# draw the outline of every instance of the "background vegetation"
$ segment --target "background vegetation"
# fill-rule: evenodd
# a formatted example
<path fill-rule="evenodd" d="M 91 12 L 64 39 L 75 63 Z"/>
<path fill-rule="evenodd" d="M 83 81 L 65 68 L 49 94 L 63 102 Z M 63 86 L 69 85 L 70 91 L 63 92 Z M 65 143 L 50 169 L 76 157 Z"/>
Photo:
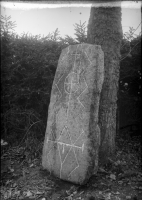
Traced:
<path fill-rule="evenodd" d="M 27 159 L 37 156 L 42 150 L 48 114 L 48 108 L 50 101 L 50 94 L 54 77 L 58 62 L 59 57 L 62 49 L 71 44 L 78 44 L 86 41 L 87 39 L 85 22 L 74 25 L 76 38 L 75 39 L 67 35 L 64 38 L 60 37 L 59 31 L 58 29 L 44 37 L 38 35 L 34 36 L 25 32 L 19 36 L 14 31 L 16 23 L 11 21 L 11 17 L 1 16 L 1 88 L 2 92 L 1 99 L 2 104 L 1 105 L 2 110 L 1 115 L 2 128 L 1 131 L 3 140 L 7 142 L 9 147 L 14 146 L 19 147 L 23 147 L 23 152 Z M 120 75 L 118 100 L 119 110 L 120 127 L 132 124 L 140 124 L 140 118 L 141 86 L 141 36 L 134 35 L 135 30 L 131 26 L 129 32 L 124 34 L 121 50 Z"/>

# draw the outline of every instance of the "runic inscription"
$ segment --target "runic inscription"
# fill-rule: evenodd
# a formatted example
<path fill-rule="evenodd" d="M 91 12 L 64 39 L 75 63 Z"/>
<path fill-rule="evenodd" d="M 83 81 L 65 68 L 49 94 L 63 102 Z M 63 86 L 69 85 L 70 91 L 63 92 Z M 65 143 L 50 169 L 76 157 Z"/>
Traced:
<path fill-rule="evenodd" d="M 67 92 L 69 94 L 73 92 L 73 93 L 77 91 L 79 86 L 78 78 L 78 74 L 74 72 L 70 73 L 66 78 L 64 84 L 64 88 L 65 92 Z"/>
<path fill-rule="evenodd" d="M 72 142 L 68 128 L 68 127 L 65 126 L 61 133 L 60 137 L 55 141 L 48 139 L 48 142 L 55 143 L 53 144 L 54 146 L 56 142 L 58 144 L 58 148 L 61 165 L 60 172 L 60 178 L 62 178 L 62 174 L 63 166 L 67 158 L 71 152 L 72 151 L 74 156 L 73 161 L 74 159 L 74 165 L 75 166 L 71 167 L 69 175 L 68 173 L 68 178 L 70 177 L 71 173 L 79 167 L 79 164 L 76 153 L 74 148 L 78 148 L 79 150 L 83 152 L 84 148 L 84 144 L 83 137 L 84 131 L 82 130 L 81 134 L 79 136 L 75 142 L 75 143 Z M 47 160 L 48 158 L 50 159 L 50 154 L 52 149 L 50 149 L 48 154 L 47 155 Z M 49 161 L 50 164 L 50 160 Z"/>
<path fill-rule="evenodd" d="M 84 44 L 80 45 L 70 45 L 67 49 L 63 51 L 60 57 L 55 77 L 53 84 L 50 103 L 48 114 L 49 114 L 47 125 L 46 135 L 44 143 L 42 163 L 44 168 L 46 168 L 52 173 L 59 177 L 59 178 L 81 184 L 85 182 L 89 173 L 93 173 L 90 170 L 89 172 L 86 170 L 94 169 L 94 160 L 93 156 L 95 156 L 99 145 L 96 141 L 96 147 L 91 146 L 91 136 L 92 132 L 90 128 L 90 122 L 91 110 L 90 108 L 94 100 L 93 94 L 93 81 L 95 77 L 99 78 L 98 81 L 98 87 L 96 91 L 96 102 L 95 114 L 97 118 L 98 109 L 99 105 L 97 105 L 99 98 L 103 81 L 103 54 L 99 46 Z M 97 139 L 95 141 L 99 140 L 99 129 L 97 124 L 93 124 L 95 133 Z M 94 119 L 94 122 L 97 122 L 97 119 Z"/>

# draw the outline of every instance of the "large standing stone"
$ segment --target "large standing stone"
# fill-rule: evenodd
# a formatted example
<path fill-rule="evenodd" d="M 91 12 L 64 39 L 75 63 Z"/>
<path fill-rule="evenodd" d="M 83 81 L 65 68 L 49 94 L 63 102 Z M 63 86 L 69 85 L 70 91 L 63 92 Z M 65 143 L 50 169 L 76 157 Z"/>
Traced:
<path fill-rule="evenodd" d="M 98 151 L 100 140 L 100 130 L 98 124 L 98 115 L 100 94 L 102 87 L 104 76 L 104 55 L 100 46 L 82 43 L 78 45 L 71 45 L 63 50 L 59 59 L 58 65 L 53 83 L 50 102 L 48 114 L 48 119 L 43 151 L 42 163 L 43 167 L 59 178 L 79 184 L 85 184 L 92 174 L 97 171 L 98 163 Z"/>

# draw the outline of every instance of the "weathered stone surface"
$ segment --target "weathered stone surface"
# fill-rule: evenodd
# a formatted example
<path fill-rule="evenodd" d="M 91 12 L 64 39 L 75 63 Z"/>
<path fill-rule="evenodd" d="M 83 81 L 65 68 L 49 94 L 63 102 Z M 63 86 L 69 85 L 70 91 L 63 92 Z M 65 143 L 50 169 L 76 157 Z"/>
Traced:
<path fill-rule="evenodd" d="M 98 165 L 98 151 L 100 140 L 100 132 L 98 124 L 98 115 L 100 94 L 104 78 L 104 55 L 100 46 L 82 43 L 84 44 L 72 45 L 62 50 L 55 76 L 52 88 L 50 103 L 48 113 L 48 119 L 43 150 L 42 163 L 43 167 L 59 178 L 79 184 L 84 184 L 97 169 Z"/>

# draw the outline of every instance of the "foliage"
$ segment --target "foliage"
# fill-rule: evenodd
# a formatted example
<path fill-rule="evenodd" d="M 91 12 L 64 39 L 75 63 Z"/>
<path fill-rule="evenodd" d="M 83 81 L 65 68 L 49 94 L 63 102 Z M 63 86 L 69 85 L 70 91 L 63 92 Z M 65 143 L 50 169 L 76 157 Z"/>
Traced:
<path fill-rule="evenodd" d="M 19 36 L 13 31 L 16 24 L 10 20 L 11 17 L 1 16 L 1 68 L 1 74 L 2 94 L 1 98 L 2 102 L 2 110 L 1 114 L 2 128 L 2 136 L 4 140 L 8 141 L 9 144 L 17 144 L 23 138 L 26 145 L 26 140 L 32 137 L 43 141 L 48 112 L 48 107 L 50 100 L 50 95 L 55 72 L 60 54 L 63 48 L 64 48 L 71 44 L 76 44 L 88 41 L 87 40 L 85 23 L 74 24 L 76 39 L 66 35 L 65 38 L 60 37 L 59 31 L 57 28 L 54 33 L 50 33 L 46 36 L 42 37 L 39 35 L 34 36 L 29 34 L 24 33 Z M 140 85 L 141 71 L 140 66 L 141 36 L 133 38 L 127 37 L 124 34 L 121 51 L 122 57 L 120 69 L 120 91 L 125 94 L 129 93 L 129 95 L 138 96 L 140 95 Z M 130 33 L 132 36 L 132 28 Z"/>
<path fill-rule="evenodd" d="M 77 44 L 77 43 L 74 38 L 70 37 L 72 36 L 65 35 L 65 38 L 60 37 L 61 44 L 63 41 L 64 44 L 69 45 Z"/>
<path fill-rule="evenodd" d="M 1 42 L 2 46 L 1 61 L 1 72 L 2 94 L 2 113 L 1 115 L 3 128 L 2 137 L 12 143 L 14 138 L 20 139 L 27 131 L 32 124 L 36 124 L 31 129 L 38 125 L 38 129 L 45 128 L 48 106 L 50 100 L 50 96 L 51 88 L 57 64 L 60 55 L 61 49 L 66 45 L 61 46 L 57 41 L 58 32 L 56 28 L 55 33 L 43 38 L 42 39 L 40 35 L 32 36 L 24 33 L 20 36 L 9 32 L 10 24 L 7 31 L 4 25 L 0 28 L 2 29 Z M 8 23 L 6 18 L 2 17 L 3 24 Z M 38 134 L 40 135 L 40 131 L 38 130 Z"/>
<path fill-rule="evenodd" d="M 139 96 L 140 97 L 141 90 L 140 86 L 141 78 L 141 40 L 141 36 L 138 36 L 129 42 L 128 40 L 124 39 L 122 41 L 121 53 L 122 57 L 120 64 L 120 90 L 124 92 L 137 97 Z"/>
<path fill-rule="evenodd" d="M 57 28 L 54 33 L 49 33 L 46 37 L 42 37 L 39 35 L 33 36 L 29 34 L 24 33 L 19 36 L 15 32 L 11 32 L 16 25 L 10 21 L 10 17 L 5 17 L 1 16 L 1 50 L 2 48 L 1 57 L 1 73 L 2 95 L 1 99 L 2 101 L 2 110 L 1 114 L 2 128 L 2 138 L 7 141 L 9 145 L 16 145 L 22 140 L 24 145 L 32 138 L 36 139 L 40 139 L 40 141 L 43 141 L 47 118 L 48 112 L 48 107 L 50 99 L 50 94 L 55 73 L 59 57 L 62 49 L 66 47 L 70 44 L 74 44 L 78 43 L 72 38 L 66 35 L 65 39 L 59 37 L 59 32 Z M 22 139 L 24 137 L 24 142 Z"/>
<path fill-rule="evenodd" d="M 1 21 L 0 19 L 1 25 L 1 35 L 3 35 L 7 33 L 7 34 L 11 32 L 12 31 L 14 31 L 14 29 L 16 26 L 15 22 L 16 24 L 15 20 L 14 22 L 10 21 L 11 17 L 10 15 L 9 17 L 5 16 L 6 17 L 1 16 Z"/>
<path fill-rule="evenodd" d="M 80 43 L 82 43 L 85 42 L 83 43 L 87 42 L 87 38 L 86 27 L 85 23 L 86 23 L 85 21 L 82 25 L 80 20 L 80 24 L 75 23 L 74 27 L 76 28 L 74 30 L 76 31 L 75 34 L 77 36 L 76 40 Z"/>

